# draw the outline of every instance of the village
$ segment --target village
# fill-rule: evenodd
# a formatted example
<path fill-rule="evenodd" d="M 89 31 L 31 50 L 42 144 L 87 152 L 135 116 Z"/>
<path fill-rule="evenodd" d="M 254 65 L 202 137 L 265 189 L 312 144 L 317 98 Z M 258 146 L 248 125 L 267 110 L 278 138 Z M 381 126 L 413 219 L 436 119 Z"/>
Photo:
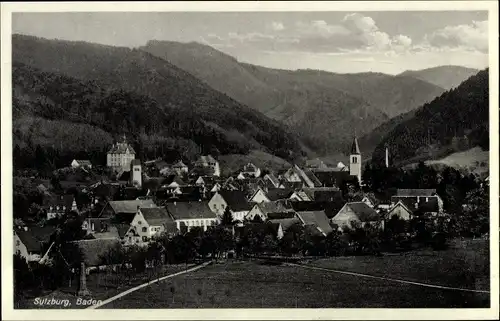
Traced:
<path fill-rule="evenodd" d="M 124 137 L 112 146 L 107 154 L 106 166 L 112 174 L 112 179 L 90 182 L 52 181 L 58 188 L 41 183 L 36 187 L 43 198 L 42 206 L 35 206 L 39 222 L 26 223 L 17 218 L 14 225 L 14 251 L 29 264 L 48 265 L 61 254 L 65 262 L 71 261 L 60 250 L 66 246 L 76 246 L 81 256 L 68 264 L 68 269 L 84 276 L 121 263 L 109 258 L 113 249 L 158 249 L 160 263 L 189 261 L 196 258 L 207 259 L 264 255 L 309 255 L 376 254 L 381 252 L 379 235 L 383 235 L 398 248 L 410 249 L 416 234 L 423 234 L 416 228 L 410 228 L 418 217 L 434 223 L 430 240 L 435 243 L 435 236 L 446 230 L 451 216 L 444 211 L 443 201 L 436 189 L 422 188 L 400 188 L 384 202 L 366 189 L 363 179 L 362 154 L 354 136 L 348 166 L 340 161 L 334 168 L 317 159 L 309 160 L 302 166 L 295 165 L 276 173 L 249 163 L 229 177 L 223 177 L 219 162 L 212 155 L 202 155 L 189 166 L 181 160 L 170 164 L 161 159 L 139 161 L 131 144 Z M 88 160 L 74 159 L 64 171 L 71 173 L 91 173 L 94 165 Z M 191 256 L 192 249 L 180 243 L 178 237 L 193 238 L 193 234 L 211 240 L 219 238 L 224 240 L 210 242 L 203 239 Z M 152 264 L 145 253 L 142 265 L 148 267 Z M 89 290 L 80 287 L 78 294 L 84 296 Z M 385 167 L 390 167 L 387 154 Z M 482 183 L 488 184 L 488 177 Z"/>

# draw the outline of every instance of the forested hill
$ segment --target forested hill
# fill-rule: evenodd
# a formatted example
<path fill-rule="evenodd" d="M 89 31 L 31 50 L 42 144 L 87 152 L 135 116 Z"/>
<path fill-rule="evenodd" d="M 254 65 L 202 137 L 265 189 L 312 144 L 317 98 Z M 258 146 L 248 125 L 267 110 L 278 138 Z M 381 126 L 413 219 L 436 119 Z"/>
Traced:
<path fill-rule="evenodd" d="M 139 50 L 75 42 L 42 39 L 28 36 L 13 35 L 14 114 L 18 117 L 34 115 L 41 118 L 81 123 L 94 126 L 115 135 L 126 133 L 135 136 L 138 143 L 141 133 L 149 145 L 167 143 L 171 146 L 181 141 L 189 149 L 198 149 L 198 153 L 203 152 L 216 154 L 245 153 L 251 150 L 262 150 L 287 159 L 293 158 L 303 153 L 298 140 L 279 123 L 269 119 L 264 115 L 241 104 L 204 84 L 193 76 L 161 59 Z"/>
<path fill-rule="evenodd" d="M 374 163 L 383 163 L 385 146 L 389 147 L 391 161 L 396 164 L 410 161 L 415 159 L 424 160 L 456 151 L 473 147 L 478 145 L 487 151 L 489 147 L 489 97 L 488 68 L 469 78 L 456 88 L 446 92 L 429 103 L 419 108 L 413 117 L 400 123 L 390 132 L 384 138 L 378 145 L 372 157 Z"/>
<path fill-rule="evenodd" d="M 270 117 L 288 125 L 303 138 L 308 140 L 322 154 L 334 154 L 345 149 L 349 150 L 354 132 L 361 136 L 368 133 L 373 129 L 390 118 L 416 108 L 440 95 L 445 89 L 412 77 L 395 76 L 378 73 L 340 74 L 317 70 L 282 70 L 262 67 L 238 61 L 234 58 L 205 44 L 150 40 L 140 49 L 166 60 L 194 75 L 216 89 L 225 93 L 236 100 Z"/>

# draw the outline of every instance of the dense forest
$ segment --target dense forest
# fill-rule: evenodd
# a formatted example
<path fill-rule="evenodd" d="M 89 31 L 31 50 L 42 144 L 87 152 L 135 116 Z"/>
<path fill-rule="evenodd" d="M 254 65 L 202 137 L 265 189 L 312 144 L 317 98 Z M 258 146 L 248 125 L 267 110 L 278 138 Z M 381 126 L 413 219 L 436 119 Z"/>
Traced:
<path fill-rule="evenodd" d="M 52 159 L 49 168 L 67 166 L 74 157 L 89 158 L 98 164 L 104 162 L 106 151 L 116 138 L 127 135 L 141 157 L 161 157 L 166 153 L 175 153 L 175 156 L 190 160 L 201 153 L 224 154 L 245 154 L 252 150 L 262 150 L 283 158 L 288 158 L 300 155 L 299 144 L 293 136 L 262 115 L 246 118 L 226 115 L 219 123 L 202 118 L 190 109 L 162 108 L 158 101 L 148 96 L 122 90 L 106 90 L 93 81 L 83 81 L 61 74 L 41 71 L 25 64 L 13 62 L 13 125 L 15 166 L 19 168 L 28 167 L 42 159 L 36 159 L 37 151 L 41 148 L 52 156 L 43 159 Z"/>
<path fill-rule="evenodd" d="M 473 147 L 478 145 L 485 150 L 489 150 L 489 98 L 488 69 L 480 71 L 477 75 L 471 77 L 456 88 L 446 92 L 429 103 L 419 108 L 413 117 L 400 123 L 382 139 L 375 150 L 372 158 L 375 164 L 382 164 L 384 159 L 385 147 L 389 146 L 391 160 L 395 163 L 405 162 L 419 156 L 425 155 L 430 158 L 433 152 L 442 152 L 444 148 L 450 152 Z"/>
<path fill-rule="evenodd" d="M 49 119 L 89 125 L 99 128 L 115 137 L 125 134 L 130 137 L 139 153 L 154 154 L 164 153 L 176 145 L 182 145 L 187 154 L 200 153 L 227 154 L 235 153 L 245 154 L 252 150 L 261 150 L 286 159 L 300 157 L 304 152 L 294 133 L 288 132 L 284 126 L 214 90 L 188 73 L 163 60 L 143 51 L 78 42 L 57 41 L 18 35 L 13 35 L 13 107 L 15 119 L 34 116 Z M 20 148 L 27 144 L 17 142 Z M 142 148 L 143 142 L 149 148 Z"/>

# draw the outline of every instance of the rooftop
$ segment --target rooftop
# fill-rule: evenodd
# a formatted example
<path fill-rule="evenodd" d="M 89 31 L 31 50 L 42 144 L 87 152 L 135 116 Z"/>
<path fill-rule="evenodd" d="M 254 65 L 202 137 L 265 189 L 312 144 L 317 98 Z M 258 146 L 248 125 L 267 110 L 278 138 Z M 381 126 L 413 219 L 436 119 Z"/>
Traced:
<path fill-rule="evenodd" d="M 193 202 L 182 202 L 170 203 L 166 204 L 166 209 L 171 216 L 176 220 L 189 219 L 213 219 L 217 218 L 216 214 L 212 212 L 208 205 L 208 201 L 197 201 Z"/>

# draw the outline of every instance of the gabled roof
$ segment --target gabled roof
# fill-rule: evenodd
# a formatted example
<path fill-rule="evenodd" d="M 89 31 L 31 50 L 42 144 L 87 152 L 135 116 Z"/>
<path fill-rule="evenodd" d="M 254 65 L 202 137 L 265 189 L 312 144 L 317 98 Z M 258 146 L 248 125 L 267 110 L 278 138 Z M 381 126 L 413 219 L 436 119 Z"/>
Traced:
<path fill-rule="evenodd" d="M 187 167 L 187 165 L 186 165 L 181 161 L 180 161 L 176 162 L 176 163 L 172 165 L 172 167 L 179 168 Z"/>
<path fill-rule="evenodd" d="M 309 199 L 316 201 L 333 201 L 337 199 L 342 198 L 342 194 L 340 190 L 338 188 L 334 187 L 316 187 L 314 188 L 303 188 L 303 192 L 307 195 Z"/>
<path fill-rule="evenodd" d="M 125 142 L 126 143 L 120 143 L 114 144 L 110 150 L 109 149 L 108 154 L 125 154 L 127 149 L 128 149 L 130 154 L 135 154 L 135 151 L 131 145 Z"/>
<path fill-rule="evenodd" d="M 91 166 L 91 164 L 90 160 L 79 160 L 75 159 L 75 161 L 79 164 L 83 166 Z"/>
<path fill-rule="evenodd" d="M 292 210 L 286 210 L 282 212 L 271 212 L 267 213 L 267 218 L 268 220 L 287 219 L 291 219 L 295 217 L 296 217 L 296 212 Z"/>
<path fill-rule="evenodd" d="M 153 201 L 148 199 L 149 200 L 132 200 L 114 201 L 110 201 L 109 204 L 115 213 L 136 213 L 138 207 L 142 208 L 151 207 L 156 207 L 156 205 Z"/>
<path fill-rule="evenodd" d="M 224 200 L 227 204 L 227 205 L 232 211 L 237 212 L 241 211 L 250 210 L 253 206 L 253 204 L 249 203 L 246 198 L 245 193 L 242 191 L 237 191 L 221 190 L 217 192 Z"/>
<path fill-rule="evenodd" d="M 156 160 L 155 162 L 154 160 L 154 165 L 156 169 L 161 170 L 169 167 L 169 165 L 166 161 L 162 160 Z"/>
<path fill-rule="evenodd" d="M 276 176 L 273 176 L 275 175 L 271 173 L 264 175 L 264 179 L 268 180 L 276 187 L 278 187 L 280 184 L 280 182 Z"/>
<path fill-rule="evenodd" d="M 16 230 L 15 232 L 21 241 L 26 247 L 28 252 L 35 253 L 41 253 L 42 249 L 42 243 L 41 243 L 33 236 L 31 232 L 22 230 Z"/>
<path fill-rule="evenodd" d="M 262 213 L 266 215 L 270 213 L 292 212 L 293 212 L 293 210 L 289 204 L 288 206 L 285 202 L 277 201 L 273 201 L 271 202 L 265 202 L 257 204 L 254 206 L 258 206 Z"/>
<path fill-rule="evenodd" d="M 402 207 L 411 214 L 413 213 L 411 209 L 406 206 L 404 202 L 400 200 L 397 203 L 390 207 L 387 213 L 388 218 L 389 217 L 391 212 L 396 208 L 401 206 Z"/>
<path fill-rule="evenodd" d="M 162 183 L 163 185 L 167 185 L 167 186 L 175 182 L 176 183 L 180 186 L 186 185 L 186 183 L 177 175 L 169 175 Z"/>
<path fill-rule="evenodd" d="M 398 189 L 397 192 L 396 196 L 405 196 L 410 197 L 417 196 L 422 197 L 427 197 L 436 195 L 436 189 Z"/>
<path fill-rule="evenodd" d="M 371 222 L 376 221 L 380 219 L 380 215 L 372 208 L 365 203 L 363 202 L 353 202 L 351 203 L 347 203 L 346 206 L 347 206 L 354 212 L 361 222 Z"/>
<path fill-rule="evenodd" d="M 155 208 L 141 208 L 140 211 L 149 225 L 153 225 L 157 226 L 165 224 L 173 220 L 165 208 L 157 207 Z"/>
<path fill-rule="evenodd" d="M 326 215 L 324 211 L 305 211 L 303 212 L 297 212 L 297 215 L 304 225 L 313 225 L 319 227 L 321 231 L 325 236 L 333 230 Z"/>
<path fill-rule="evenodd" d="M 273 219 L 270 219 L 269 222 L 281 224 L 283 232 L 286 232 L 287 229 L 293 225 L 298 223 L 301 224 L 301 220 L 296 216 L 292 218 Z"/>
<path fill-rule="evenodd" d="M 44 199 L 44 202 L 46 206 L 59 206 L 61 207 L 65 205 L 66 209 L 71 209 L 73 201 L 75 200 L 74 195 L 70 194 L 65 194 L 67 195 L 55 195 L 48 197 Z"/>
<path fill-rule="evenodd" d="M 285 189 L 279 188 L 271 188 L 267 190 L 266 196 L 270 201 L 274 201 L 287 199 L 293 194 L 293 190 L 291 189 L 283 188 Z"/>
<path fill-rule="evenodd" d="M 340 187 L 344 181 L 345 181 L 349 180 L 351 176 L 349 172 L 347 171 L 324 170 L 314 170 L 313 172 L 320 182 L 325 186 L 335 186 Z"/>
<path fill-rule="evenodd" d="M 208 201 L 198 201 L 194 202 L 184 202 L 170 203 L 166 204 L 166 209 L 171 216 L 176 220 L 191 219 L 213 219 L 217 218 L 216 214 L 212 212 L 208 205 Z"/>
<path fill-rule="evenodd" d="M 323 185 L 311 170 L 307 169 L 304 169 L 303 172 L 310 180 L 313 183 L 314 187 L 320 187 Z"/>

